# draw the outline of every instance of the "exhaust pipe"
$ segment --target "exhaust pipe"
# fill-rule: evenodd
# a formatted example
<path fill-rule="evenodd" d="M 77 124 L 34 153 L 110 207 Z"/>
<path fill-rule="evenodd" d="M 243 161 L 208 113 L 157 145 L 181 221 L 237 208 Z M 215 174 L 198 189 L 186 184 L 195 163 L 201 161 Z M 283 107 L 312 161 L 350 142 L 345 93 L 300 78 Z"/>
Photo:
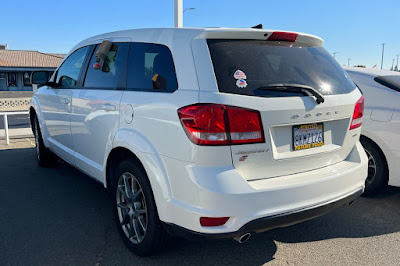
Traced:
<path fill-rule="evenodd" d="M 246 233 L 244 234 L 239 237 L 234 237 L 233 239 L 239 243 L 241 244 L 245 242 L 250 239 L 251 235 L 251 233 Z"/>

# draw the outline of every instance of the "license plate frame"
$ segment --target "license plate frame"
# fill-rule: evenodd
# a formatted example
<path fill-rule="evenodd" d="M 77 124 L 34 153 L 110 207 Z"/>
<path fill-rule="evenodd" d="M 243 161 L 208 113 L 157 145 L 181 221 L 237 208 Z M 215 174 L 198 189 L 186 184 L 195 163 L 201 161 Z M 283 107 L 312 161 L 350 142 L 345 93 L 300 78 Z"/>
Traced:
<path fill-rule="evenodd" d="M 292 126 L 292 147 L 293 151 L 297 151 L 310 149 L 323 146 L 324 144 L 324 124 L 321 122 L 317 122 L 319 123 L 301 124 Z M 296 140 L 296 136 L 307 134 L 313 134 L 317 134 L 317 131 L 321 133 L 321 141 L 319 138 L 319 133 L 316 135 L 314 140 L 314 135 L 308 136 L 307 137 L 307 143 L 296 145 L 297 140 L 298 141 L 300 141 L 300 137 Z M 306 130 L 306 133 L 297 132 L 295 131 L 300 131 L 298 130 Z M 307 131 L 312 131 L 309 133 L 307 133 Z M 309 140 L 311 136 L 311 143 Z M 315 140 L 317 141 L 312 141 Z"/>

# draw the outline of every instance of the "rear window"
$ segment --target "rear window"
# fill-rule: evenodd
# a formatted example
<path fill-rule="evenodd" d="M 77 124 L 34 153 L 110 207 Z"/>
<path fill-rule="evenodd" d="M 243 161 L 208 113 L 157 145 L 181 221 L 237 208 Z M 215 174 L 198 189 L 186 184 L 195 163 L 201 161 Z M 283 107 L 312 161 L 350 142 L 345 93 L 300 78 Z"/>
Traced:
<path fill-rule="evenodd" d="M 398 76 L 378 76 L 374 78 L 375 81 L 387 87 L 400 92 L 400 75 Z"/>
<path fill-rule="evenodd" d="M 276 97 L 298 96 L 300 94 L 263 90 L 260 88 L 278 84 L 296 84 L 310 86 L 314 88 L 324 95 L 343 94 L 353 91 L 356 87 L 345 71 L 341 67 L 323 47 L 300 47 L 295 44 L 281 46 L 279 43 L 254 40 L 207 40 L 220 93 L 221 92 L 253 96 Z"/>

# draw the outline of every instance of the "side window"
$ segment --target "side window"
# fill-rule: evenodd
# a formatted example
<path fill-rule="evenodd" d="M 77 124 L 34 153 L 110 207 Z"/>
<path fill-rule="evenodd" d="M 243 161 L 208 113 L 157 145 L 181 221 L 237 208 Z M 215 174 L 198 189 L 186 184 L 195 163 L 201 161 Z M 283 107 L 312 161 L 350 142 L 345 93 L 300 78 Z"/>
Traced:
<path fill-rule="evenodd" d="M 171 52 L 168 47 L 159 44 L 141 43 L 132 43 L 131 46 L 128 63 L 127 82 L 127 90 L 148 90 L 164 92 L 174 92 L 178 87 L 176 76 L 175 68 Z M 152 78 L 157 74 L 161 76 L 166 80 L 166 90 L 154 89 Z"/>
<path fill-rule="evenodd" d="M 31 82 L 30 81 L 30 77 L 32 72 L 24 72 L 23 75 L 23 82 L 24 86 L 32 86 Z"/>
<path fill-rule="evenodd" d="M 101 69 L 95 69 L 93 66 L 96 61 L 96 57 L 95 55 L 100 45 L 97 46 L 91 58 L 90 62 L 88 66 L 86 77 L 84 83 L 84 87 L 89 88 L 116 88 L 124 86 L 123 81 L 125 76 L 125 72 L 127 59 L 129 48 L 129 43 L 113 43 L 110 50 L 107 55 L 106 59 L 105 59 Z"/>
<path fill-rule="evenodd" d="M 75 88 L 80 72 L 85 60 L 87 54 L 89 50 L 90 46 L 86 46 L 79 49 L 73 53 L 66 59 L 58 70 L 56 77 L 56 82 L 60 87 L 67 88 Z"/>
<path fill-rule="evenodd" d="M 373 79 L 380 84 L 389 88 L 397 91 L 400 92 L 400 76 L 396 75 L 392 75 L 394 76 L 378 76 Z"/>
<path fill-rule="evenodd" d="M 15 87 L 19 86 L 17 84 L 17 74 L 12 72 L 10 72 L 9 74 L 8 72 L 7 81 L 7 86 L 10 87 Z"/>

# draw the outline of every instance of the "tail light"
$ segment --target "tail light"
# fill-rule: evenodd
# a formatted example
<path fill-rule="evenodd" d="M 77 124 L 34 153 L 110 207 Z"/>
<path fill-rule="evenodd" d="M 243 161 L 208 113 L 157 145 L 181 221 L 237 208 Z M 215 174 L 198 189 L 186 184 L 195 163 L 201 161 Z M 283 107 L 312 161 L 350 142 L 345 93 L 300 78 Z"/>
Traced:
<path fill-rule="evenodd" d="M 241 144 L 260 143 L 264 142 L 264 137 L 260 113 L 257 111 L 238 107 L 215 104 L 194 104 L 196 105 L 186 106 L 179 109 L 178 113 L 180 120 L 187 135 L 192 142 L 199 145 L 228 145 Z"/>
<path fill-rule="evenodd" d="M 361 96 L 361 97 L 356 103 L 353 115 L 352 120 L 350 127 L 350 130 L 355 129 L 361 126 L 362 124 L 362 119 L 364 111 L 364 96 Z"/>
<path fill-rule="evenodd" d="M 285 32 L 273 32 L 267 40 L 270 41 L 280 41 L 291 42 L 295 42 L 298 36 L 299 35 L 295 33 Z"/>

